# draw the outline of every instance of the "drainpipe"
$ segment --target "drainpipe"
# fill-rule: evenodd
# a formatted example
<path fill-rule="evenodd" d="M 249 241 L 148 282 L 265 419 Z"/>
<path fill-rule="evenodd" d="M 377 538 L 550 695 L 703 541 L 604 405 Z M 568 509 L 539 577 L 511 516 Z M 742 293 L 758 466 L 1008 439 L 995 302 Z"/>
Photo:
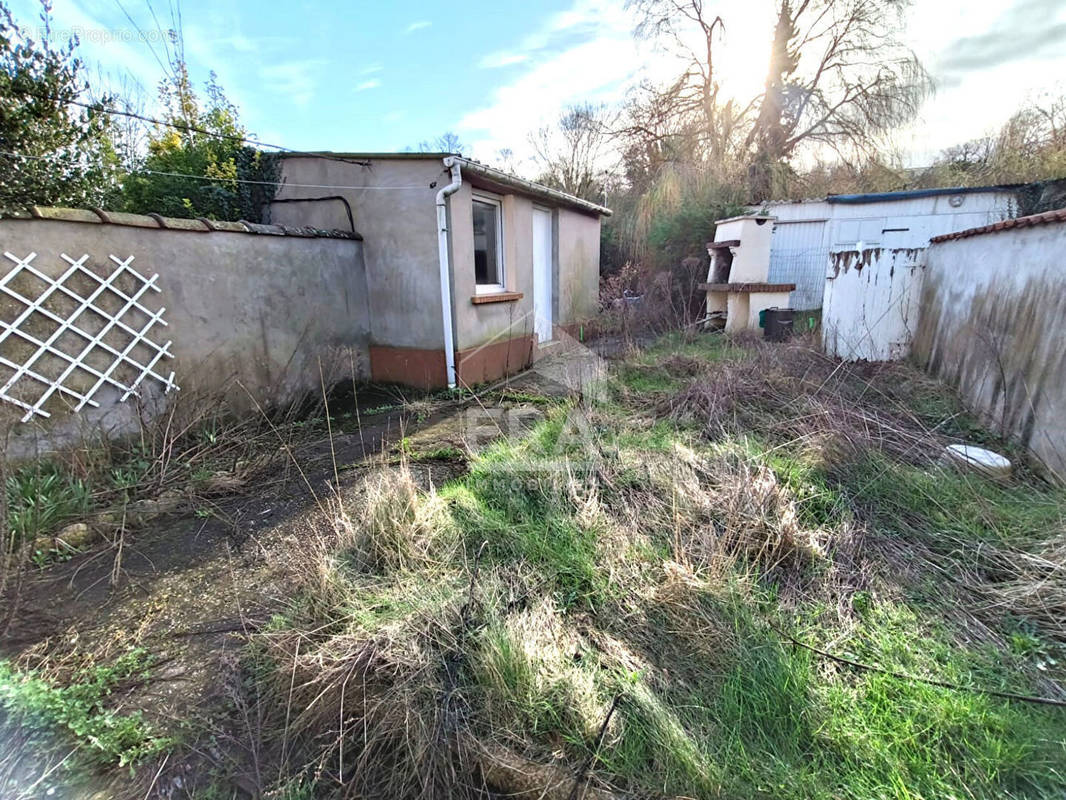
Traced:
<path fill-rule="evenodd" d="M 444 167 L 450 170 L 451 182 L 439 190 L 436 194 L 440 279 L 444 340 L 448 384 L 449 388 L 455 388 L 456 382 L 452 313 L 452 298 L 450 274 L 446 198 L 458 191 L 462 184 L 459 160 L 450 156 L 443 159 Z"/>

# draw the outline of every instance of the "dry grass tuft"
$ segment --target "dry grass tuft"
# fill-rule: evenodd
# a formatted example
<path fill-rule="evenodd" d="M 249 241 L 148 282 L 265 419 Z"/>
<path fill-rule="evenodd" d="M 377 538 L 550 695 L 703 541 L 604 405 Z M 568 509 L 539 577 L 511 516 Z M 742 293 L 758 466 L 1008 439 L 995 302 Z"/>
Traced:
<path fill-rule="evenodd" d="M 772 347 L 758 340 L 745 343 L 750 356 L 724 362 L 697 375 L 697 379 L 657 404 L 656 413 L 680 423 L 702 424 L 705 436 L 713 440 L 756 430 L 776 443 L 805 443 L 811 440 L 828 446 L 826 454 L 847 460 L 864 449 L 875 448 L 912 463 L 929 463 L 938 458 L 947 437 L 932 429 L 910 409 L 907 387 L 915 383 L 913 371 L 906 371 L 906 380 L 894 380 L 895 367 L 882 365 L 842 364 L 831 360 L 802 342 L 783 347 Z"/>
<path fill-rule="evenodd" d="M 439 496 L 434 492 L 427 495 L 421 492 L 412 477 L 408 465 L 402 465 L 396 472 L 380 472 L 369 479 L 366 488 L 365 509 L 362 513 L 360 536 L 357 546 L 360 558 L 366 566 L 382 571 L 399 571 L 433 567 L 436 563 L 454 557 L 459 538 Z"/>

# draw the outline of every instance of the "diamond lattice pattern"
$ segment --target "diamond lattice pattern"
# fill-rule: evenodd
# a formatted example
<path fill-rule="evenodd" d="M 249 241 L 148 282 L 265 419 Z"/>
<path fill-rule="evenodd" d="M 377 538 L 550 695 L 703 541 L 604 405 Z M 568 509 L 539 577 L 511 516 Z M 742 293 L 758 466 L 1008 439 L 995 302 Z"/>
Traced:
<path fill-rule="evenodd" d="M 3 254 L 13 265 L 0 282 L 0 399 L 24 409 L 23 423 L 37 416 L 48 418 L 53 411 L 65 408 L 75 411 L 101 405 L 94 397 L 106 386 L 117 390 L 119 403 L 139 394 L 146 381 L 158 381 L 166 392 L 179 389 L 174 382 L 174 373 L 161 369 L 172 356 L 169 340 L 159 345 L 151 335 L 166 324 L 163 307 L 153 310 L 152 298 L 159 292 L 156 273 L 147 279 L 132 268 L 133 255 L 123 260 L 111 254 L 112 270 L 93 270 L 87 253 L 76 260 L 63 253 L 64 268 L 57 278 L 35 267 L 36 252 L 20 258 L 7 251 Z"/>

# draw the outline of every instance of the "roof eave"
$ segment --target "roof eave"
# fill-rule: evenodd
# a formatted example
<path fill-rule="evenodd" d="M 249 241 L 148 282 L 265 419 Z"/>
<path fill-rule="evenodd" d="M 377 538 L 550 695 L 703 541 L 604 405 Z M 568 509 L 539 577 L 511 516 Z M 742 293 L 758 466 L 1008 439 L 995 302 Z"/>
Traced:
<path fill-rule="evenodd" d="M 510 174 L 461 156 L 457 158 L 463 170 L 488 180 L 520 191 L 524 193 L 592 214 L 608 217 L 613 213 L 609 208 L 543 185 Z"/>

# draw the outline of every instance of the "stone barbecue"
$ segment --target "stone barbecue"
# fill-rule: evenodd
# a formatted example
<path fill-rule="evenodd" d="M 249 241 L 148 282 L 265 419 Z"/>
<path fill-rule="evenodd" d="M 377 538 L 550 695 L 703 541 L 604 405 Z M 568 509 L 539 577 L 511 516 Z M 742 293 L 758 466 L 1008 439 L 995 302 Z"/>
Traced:
<path fill-rule="evenodd" d="M 769 308 L 788 306 L 790 292 L 796 288 L 793 283 L 768 283 L 771 235 L 775 218 L 770 216 L 742 216 L 716 221 L 715 241 L 707 243 L 710 262 L 707 282 L 699 286 L 706 291 L 707 319 L 705 328 L 724 328 L 727 333 L 759 328 L 759 312 Z"/>

